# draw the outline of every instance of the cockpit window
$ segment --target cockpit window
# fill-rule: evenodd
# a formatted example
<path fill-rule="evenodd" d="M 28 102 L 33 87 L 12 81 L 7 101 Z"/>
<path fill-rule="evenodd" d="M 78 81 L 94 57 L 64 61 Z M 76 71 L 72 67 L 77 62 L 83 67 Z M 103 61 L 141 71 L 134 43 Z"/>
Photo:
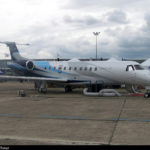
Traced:
<path fill-rule="evenodd" d="M 134 69 L 133 65 L 128 65 L 126 69 L 126 71 L 134 71 Z"/>
<path fill-rule="evenodd" d="M 135 69 L 138 70 L 144 70 L 144 68 L 140 65 L 134 65 Z"/>

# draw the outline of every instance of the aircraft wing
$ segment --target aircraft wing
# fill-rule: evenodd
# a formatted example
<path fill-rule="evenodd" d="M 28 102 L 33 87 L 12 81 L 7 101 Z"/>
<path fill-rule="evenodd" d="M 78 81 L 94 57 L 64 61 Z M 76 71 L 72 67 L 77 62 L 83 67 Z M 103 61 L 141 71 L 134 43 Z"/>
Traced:
<path fill-rule="evenodd" d="M 69 80 L 65 79 L 61 79 L 53 78 L 39 77 L 35 77 L 21 76 L 12 76 L 4 75 L 0 75 L 0 79 L 14 79 L 27 80 L 32 80 L 37 81 L 35 80 L 43 81 L 47 81 L 60 82 L 66 82 Z"/>

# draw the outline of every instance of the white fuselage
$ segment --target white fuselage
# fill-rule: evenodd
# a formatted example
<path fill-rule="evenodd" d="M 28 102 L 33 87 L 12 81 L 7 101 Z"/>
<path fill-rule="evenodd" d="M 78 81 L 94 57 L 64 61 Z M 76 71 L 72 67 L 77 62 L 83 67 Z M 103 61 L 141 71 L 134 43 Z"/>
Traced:
<path fill-rule="evenodd" d="M 148 70 L 137 69 L 136 70 L 135 65 L 140 65 L 136 62 L 132 61 L 60 61 L 42 62 L 44 63 L 35 61 L 34 64 L 35 62 L 36 67 L 42 68 L 44 72 L 38 71 L 34 71 L 34 73 L 49 77 L 47 76 L 58 78 L 64 78 L 66 79 L 77 83 L 79 81 L 89 81 L 92 83 L 111 84 L 115 84 L 115 83 L 119 84 L 123 84 L 140 85 L 150 85 L 150 74 Z M 126 68 L 129 66 L 129 69 Z"/>

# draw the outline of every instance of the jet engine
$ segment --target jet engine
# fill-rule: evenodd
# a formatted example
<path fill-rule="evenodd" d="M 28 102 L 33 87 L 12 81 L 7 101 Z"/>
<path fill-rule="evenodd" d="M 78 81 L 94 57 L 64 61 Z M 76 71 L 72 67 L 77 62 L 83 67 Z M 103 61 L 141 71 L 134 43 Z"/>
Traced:
<path fill-rule="evenodd" d="M 29 70 L 33 70 L 34 68 L 34 63 L 31 61 L 27 61 L 26 64 L 26 68 Z"/>

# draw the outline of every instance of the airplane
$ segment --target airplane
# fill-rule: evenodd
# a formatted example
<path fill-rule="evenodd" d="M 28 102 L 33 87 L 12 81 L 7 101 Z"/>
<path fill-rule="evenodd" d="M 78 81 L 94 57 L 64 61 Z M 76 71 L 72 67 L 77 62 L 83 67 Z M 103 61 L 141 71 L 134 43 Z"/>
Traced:
<path fill-rule="evenodd" d="M 68 61 L 36 61 L 22 57 L 19 52 L 15 42 L 0 42 L 2 44 L 6 44 L 9 48 L 12 61 L 11 63 L 8 63 L 8 67 L 14 70 L 17 74 L 16 76 L 0 75 L 0 78 L 16 79 L 25 80 L 31 80 L 35 82 L 35 88 L 37 88 L 39 92 L 43 93 L 47 92 L 48 85 L 56 85 L 65 87 L 65 92 L 70 92 L 74 87 L 82 85 L 82 86 L 86 86 L 93 91 L 98 91 L 105 86 L 110 85 L 114 85 L 118 84 L 119 85 L 123 84 L 128 85 L 141 85 L 145 86 L 150 85 L 150 75 L 149 71 L 143 68 L 139 63 L 132 61 L 116 61 L 112 60 L 106 61 L 81 61 L 77 59 L 73 59 Z"/>
<path fill-rule="evenodd" d="M 141 67 L 142 66 L 147 69 L 150 70 L 150 58 L 141 63 Z"/>

